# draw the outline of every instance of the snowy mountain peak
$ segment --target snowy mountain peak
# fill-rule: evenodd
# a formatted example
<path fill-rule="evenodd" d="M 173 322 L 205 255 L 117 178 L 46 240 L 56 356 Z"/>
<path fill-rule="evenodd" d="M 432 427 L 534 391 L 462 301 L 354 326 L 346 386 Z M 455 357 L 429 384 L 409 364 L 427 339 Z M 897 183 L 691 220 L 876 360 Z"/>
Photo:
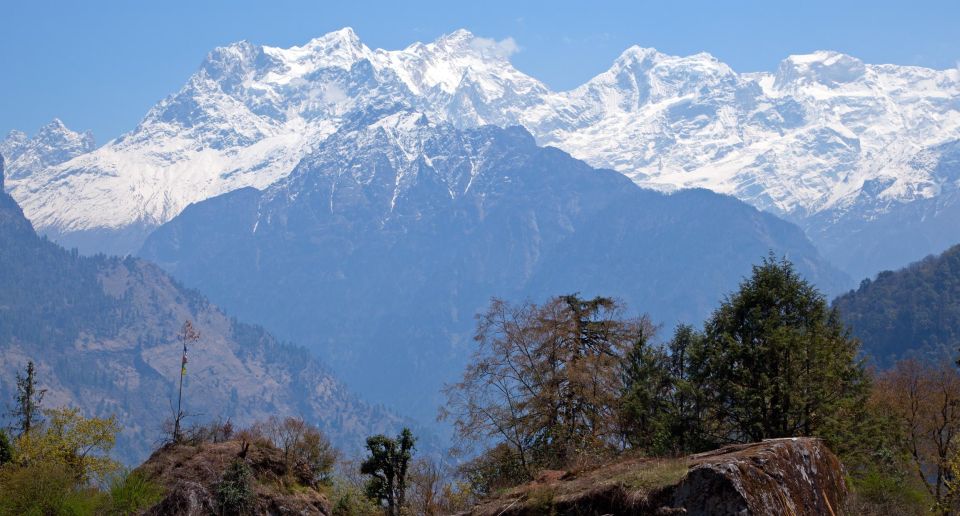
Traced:
<path fill-rule="evenodd" d="M 214 49 L 181 90 L 154 106 L 136 129 L 101 148 L 52 167 L 42 160 L 21 169 L 16 159 L 31 139 L 14 132 L 0 144 L 8 165 L 8 185 L 38 228 L 66 232 L 122 228 L 139 223 L 148 228 L 166 222 L 189 204 L 243 187 L 266 188 L 288 175 L 301 160 L 325 145 L 331 134 L 383 120 L 381 129 L 369 137 L 392 138 L 411 150 L 421 143 L 402 134 L 422 127 L 409 117 L 385 118 L 395 112 L 422 112 L 431 122 L 464 129 L 485 125 L 526 127 L 541 145 L 553 145 L 594 166 L 616 169 L 642 185 L 669 191 L 696 186 L 731 195 L 797 221 L 829 209 L 849 209 L 866 195 L 888 205 L 939 195 L 930 171 L 907 164 L 921 150 L 960 138 L 960 72 L 891 65 L 869 65 L 840 52 L 822 51 L 785 58 L 776 71 L 740 74 L 707 52 L 678 57 L 635 45 L 625 50 L 606 71 L 571 91 L 557 92 L 513 67 L 509 58 L 518 48 L 512 38 L 491 39 L 460 30 L 397 50 L 369 49 L 349 27 L 289 48 L 260 46 L 244 41 Z M 38 140 L 53 141 L 56 134 L 68 134 L 55 123 Z"/>
<path fill-rule="evenodd" d="M 94 147 L 95 143 L 92 133 L 88 131 L 80 133 L 71 130 L 58 118 L 54 118 L 51 122 L 41 127 L 35 139 L 48 144 L 61 147 L 73 145 L 77 145 L 83 149 L 90 150 Z"/>
<path fill-rule="evenodd" d="M 221 78 L 230 74 L 239 72 L 242 74 L 244 70 L 248 68 L 260 50 L 256 45 L 244 40 L 225 46 L 215 48 L 207 55 L 201 66 L 201 70 L 205 71 L 213 77 Z"/>
<path fill-rule="evenodd" d="M 741 81 L 732 69 L 709 54 L 701 53 L 689 56 L 673 56 L 661 53 L 655 49 L 633 46 L 622 53 L 608 70 L 598 75 L 579 88 L 559 95 L 561 103 L 570 104 L 570 108 L 555 108 L 562 112 L 572 110 L 583 113 L 580 118 L 596 116 L 587 113 L 603 112 L 608 116 L 635 116 L 625 114 L 641 112 L 650 107 L 649 116 L 656 116 L 664 107 L 660 103 L 671 103 L 684 99 L 689 102 L 691 98 L 708 97 L 741 87 Z M 610 163 L 594 162 L 595 165 L 610 166 Z M 622 119 L 622 123 L 631 123 L 629 119 Z"/>
<path fill-rule="evenodd" d="M 6 155 L 8 159 L 12 159 L 10 153 L 5 149 L 17 147 L 24 144 L 29 140 L 29 136 L 25 132 L 15 129 L 9 131 L 6 137 L 2 140 L 0 140 L 0 146 L 6 146 L 4 147 L 0 147 L 0 154 Z"/>
<path fill-rule="evenodd" d="M 92 151 L 95 147 L 95 141 L 91 132 L 80 133 L 71 130 L 59 119 L 55 118 L 50 122 L 42 127 L 32 139 L 20 131 L 11 131 L 6 138 L 0 141 L 0 154 L 7 160 L 6 177 L 12 180 L 19 179 L 36 171 L 57 165 L 82 154 Z"/>
<path fill-rule="evenodd" d="M 68 130 L 64 123 L 60 119 L 55 117 L 48 123 L 41 127 L 39 133 L 44 133 L 63 132 Z"/>
<path fill-rule="evenodd" d="M 621 53 L 614 63 L 614 67 L 621 66 L 619 67 L 630 66 L 637 64 L 646 64 L 651 65 L 665 55 L 654 48 L 650 47 L 642 47 L 637 45 L 633 45 Z"/>
<path fill-rule="evenodd" d="M 465 29 L 460 29 L 449 34 L 440 36 L 435 42 L 419 47 L 432 50 L 435 54 L 439 53 L 458 54 L 462 57 L 466 55 L 491 62 L 508 62 L 509 57 L 519 49 L 511 37 L 499 41 L 494 39 L 477 36 Z"/>
<path fill-rule="evenodd" d="M 435 41 L 435 45 L 450 48 L 461 48 L 469 45 L 471 41 L 475 39 L 475 37 L 473 33 L 466 29 L 460 28 L 448 34 L 442 35 Z"/>
<path fill-rule="evenodd" d="M 818 51 L 803 55 L 792 55 L 782 61 L 776 74 L 775 87 L 779 89 L 783 89 L 807 83 L 815 83 L 829 87 L 833 87 L 843 84 L 853 82 L 863 77 L 867 69 L 866 65 L 860 60 L 848 55 L 832 51 Z"/>
<path fill-rule="evenodd" d="M 286 49 L 274 47 L 264 47 L 264 52 L 280 61 L 287 67 L 286 73 L 298 76 L 327 67 L 336 67 L 348 69 L 355 63 L 363 59 L 369 59 L 373 53 L 364 45 L 352 28 L 347 27 L 310 40 L 305 45 L 291 47 Z"/>
<path fill-rule="evenodd" d="M 655 68 L 678 69 L 697 69 L 703 71 L 709 70 L 718 74 L 733 74 L 732 70 L 725 64 L 709 53 L 703 52 L 686 56 L 676 56 L 665 54 L 654 48 L 635 46 L 624 51 L 615 61 L 610 70 L 630 69 L 636 71 L 641 70 L 645 72 Z"/>
<path fill-rule="evenodd" d="M 332 31 L 319 37 L 311 39 L 309 43 L 304 46 L 314 48 L 325 48 L 333 46 L 345 48 L 356 47 L 361 47 L 362 45 L 360 38 L 352 27 L 344 27 L 338 30 Z"/>

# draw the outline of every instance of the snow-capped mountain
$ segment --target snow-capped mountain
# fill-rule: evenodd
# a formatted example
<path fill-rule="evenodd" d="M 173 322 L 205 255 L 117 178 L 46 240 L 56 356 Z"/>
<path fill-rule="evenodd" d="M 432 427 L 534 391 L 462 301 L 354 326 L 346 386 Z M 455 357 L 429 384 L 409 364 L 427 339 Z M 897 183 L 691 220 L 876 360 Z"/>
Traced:
<path fill-rule="evenodd" d="M 55 119 L 48 124 L 42 127 L 35 136 L 31 138 L 21 131 L 11 131 L 4 139 L 0 140 L 0 155 L 6 159 L 6 176 L 12 180 L 21 179 L 41 170 L 61 164 L 75 157 L 95 149 L 95 140 L 90 132 L 80 133 L 70 130 L 59 119 Z"/>
<path fill-rule="evenodd" d="M 865 182 L 882 177 L 896 178 L 879 195 L 890 200 L 906 201 L 936 195 L 924 173 L 906 173 L 901 167 L 917 152 L 960 136 L 960 72 L 888 65 L 866 65 L 855 58 L 830 51 L 786 58 L 775 73 L 738 74 L 708 54 L 677 58 L 637 47 L 627 50 L 610 69 L 575 90 L 553 95 L 545 106 L 531 111 L 523 121 L 543 143 L 556 145 L 593 164 L 613 167 L 643 185 L 666 189 L 701 187 L 736 196 L 758 207 L 798 220 L 817 212 L 851 207 Z"/>
<path fill-rule="evenodd" d="M 665 190 L 700 187 L 732 195 L 803 225 L 813 236 L 830 234 L 832 221 L 843 218 L 868 227 L 880 212 L 940 195 L 940 183 L 927 169 L 910 164 L 918 155 L 960 137 L 960 70 L 936 70 L 907 66 L 865 64 L 851 56 L 826 51 L 787 57 L 775 72 L 739 73 L 708 54 L 678 57 L 635 46 L 623 52 L 610 69 L 571 91 L 555 92 L 511 66 L 510 46 L 460 30 L 427 44 L 417 43 L 401 50 L 369 49 L 351 29 L 341 29 L 287 50 L 242 42 L 213 50 L 183 88 L 154 107 L 134 130 L 94 151 L 55 166 L 42 165 L 10 180 L 12 192 L 39 229 L 84 248 L 88 234 L 107 235 L 95 245 L 114 251 L 132 251 L 152 227 L 171 219 L 191 203 L 246 186 L 262 189 L 281 178 L 346 122 L 411 108 L 462 129 L 486 124 L 526 126 L 540 144 L 556 146 L 595 166 L 613 168 L 644 186 Z M 140 228 L 110 249 L 109 233 Z M 917 249 L 917 257 L 937 249 Z"/>
<path fill-rule="evenodd" d="M 38 228 L 60 235 L 122 229 L 132 225 L 150 228 L 171 219 L 189 204 L 242 187 L 263 188 L 290 172 L 301 158 L 347 120 L 374 112 L 414 106 L 466 126 L 488 123 L 507 123 L 548 90 L 542 84 L 516 71 L 495 44 L 461 30 L 429 44 L 416 44 L 399 51 L 372 50 L 363 45 L 351 29 L 343 29 L 313 40 L 303 46 L 286 49 L 255 46 L 245 41 L 214 50 L 179 92 L 157 104 L 134 130 L 90 153 L 57 167 L 38 167 L 27 178 L 10 177 L 10 189 Z"/>

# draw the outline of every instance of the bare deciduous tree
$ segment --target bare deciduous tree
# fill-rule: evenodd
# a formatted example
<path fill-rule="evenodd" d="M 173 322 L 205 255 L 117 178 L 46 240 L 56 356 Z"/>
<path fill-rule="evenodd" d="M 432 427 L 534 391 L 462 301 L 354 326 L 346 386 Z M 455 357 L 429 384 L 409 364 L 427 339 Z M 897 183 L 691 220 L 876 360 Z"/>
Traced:
<path fill-rule="evenodd" d="M 960 377 L 960 373 L 952 363 L 933 365 L 909 359 L 900 362 L 891 370 L 881 373 L 877 379 L 875 393 L 877 403 L 901 422 L 906 446 L 912 458 L 920 479 L 936 502 L 938 510 L 945 514 L 951 513 L 960 501 L 960 485 L 951 465 L 960 455 Z"/>
<path fill-rule="evenodd" d="M 585 457 L 597 457 L 619 446 L 616 409 L 623 383 L 618 367 L 623 356 L 635 341 L 653 331 L 648 318 L 624 318 L 622 304 L 607 298 L 584 300 L 574 295 L 553 298 L 541 306 L 530 303 L 515 306 L 495 298 L 487 312 L 479 317 L 475 338 L 477 349 L 460 382 L 444 387 L 448 402 L 439 417 L 452 420 L 458 436 L 466 443 L 490 444 L 493 440 L 506 444 L 513 450 L 523 470 L 532 478 L 537 469 L 567 467 Z"/>
<path fill-rule="evenodd" d="M 274 416 L 264 422 L 256 425 L 254 432 L 263 435 L 282 451 L 285 463 L 296 473 L 300 481 L 308 485 L 315 485 L 328 482 L 333 469 L 338 459 L 338 452 L 320 430 L 299 417 L 278 418 Z"/>

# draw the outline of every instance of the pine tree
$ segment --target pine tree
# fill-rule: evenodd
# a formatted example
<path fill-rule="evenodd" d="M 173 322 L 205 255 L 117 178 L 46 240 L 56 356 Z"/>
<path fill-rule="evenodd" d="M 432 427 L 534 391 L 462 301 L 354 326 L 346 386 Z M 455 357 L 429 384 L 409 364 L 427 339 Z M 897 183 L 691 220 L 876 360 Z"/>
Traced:
<path fill-rule="evenodd" d="M 12 446 L 6 433 L 0 428 L 0 467 L 12 461 L 13 457 L 13 451 Z"/>
<path fill-rule="evenodd" d="M 479 316 L 475 340 L 477 347 L 461 381 L 445 387 L 448 400 L 440 415 L 453 421 L 457 435 L 467 443 L 502 441 L 512 449 L 521 470 L 531 479 L 538 469 L 561 469 L 570 467 L 582 459 L 590 460 L 618 450 L 622 445 L 623 431 L 617 409 L 624 390 L 621 362 L 630 349 L 653 333 L 654 327 L 646 317 L 624 317 L 624 306 L 612 298 L 583 299 L 576 295 L 553 297 L 541 305 L 526 303 L 514 305 L 495 298 L 486 313 Z"/>
<path fill-rule="evenodd" d="M 824 436 L 850 408 L 866 401 L 868 383 L 862 364 L 857 357 L 859 342 L 851 337 L 835 311 L 829 308 L 823 295 L 798 275 L 789 261 L 771 256 L 753 268 L 752 274 L 713 314 L 706 324 L 703 340 L 691 378 L 709 402 L 711 414 L 706 417 L 717 424 L 712 433 L 717 441 L 758 441 L 766 438 L 819 435 Z"/>
<path fill-rule="evenodd" d="M 668 404 L 673 383 L 669 368 L 669 358 L 660 347 L 651 346 L 644 338 L 637 341 L 624 358 L 621 366 L 624 387 L 618 410 L 625 441 L 632 447 L 649 452 L 661 451 L 669 439 L 670 417 Z"/>
<path fill-rule="evenodd" d="M 34 363 L 29 360 L 26 370 L 26 375 L 22 376 L 17 372 L 16 379 L 17 394 L 16 399 L 16 405 L 11 414 L 16 420 L 15 428 L 20 436 L 27 434 L 40 423 L 42 401 L 47 389 L 38 389 L 36 383 L 36 372 Z"/>

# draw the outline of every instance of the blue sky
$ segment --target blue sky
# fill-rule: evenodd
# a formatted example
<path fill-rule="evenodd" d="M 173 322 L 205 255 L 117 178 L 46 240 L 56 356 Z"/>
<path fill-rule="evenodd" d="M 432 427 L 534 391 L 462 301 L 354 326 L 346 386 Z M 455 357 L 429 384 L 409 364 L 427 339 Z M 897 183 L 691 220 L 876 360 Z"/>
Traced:
<path fill-rule="evenodd" d="M 633 44 L 654 47 L 666 53 L 685 55 L 707 50 L 739 71 L 774 70 L 783 56 L 820 49 L 839 50 L 873 63 L 913 64 L 943 69 L 957 66 L 960 59 L 960 1 L 732 1 L 537 2 L 533 1 L 409 2 L 250 1 L 246 0 L 85 1 L 4 0 L 0 8 L 0 136 L 14 127 L 32 133 L 55 116 L 74 129 L 91 129 L 100 143 L 131 129 L 154 103 L 178 89 L 212 47 L 244 39 L 260 44 L 291 46 L 344 26 L 352 26 L 369 47 L 398 48 L 464 27 L 483 37 L 512 38 L 520 48 L 511 59 L 518 68 L 557 89 L 572 88 L 607 68 L 621 51 Z"/>

